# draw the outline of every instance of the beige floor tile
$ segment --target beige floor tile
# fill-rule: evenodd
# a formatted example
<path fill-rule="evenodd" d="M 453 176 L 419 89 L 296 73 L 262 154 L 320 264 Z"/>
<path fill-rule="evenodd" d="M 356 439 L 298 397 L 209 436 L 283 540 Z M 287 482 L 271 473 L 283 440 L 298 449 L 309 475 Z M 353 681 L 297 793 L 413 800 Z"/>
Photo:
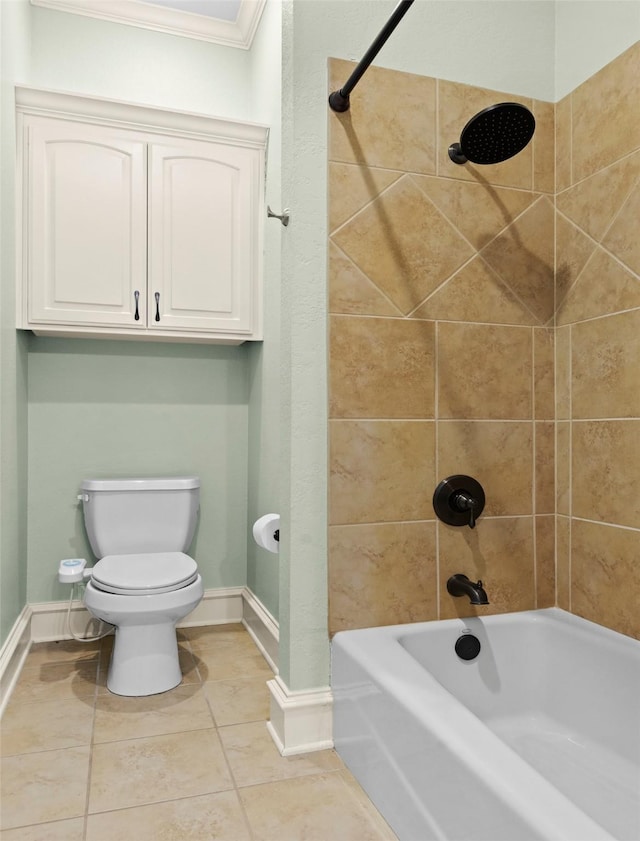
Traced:
<path fill-rule="evenodd" d="M 251 827 L 256 841 L 351 841 L 391 841 L 395 836 L 372 807 L 362 801 L 340 772 L 335 772 L 241 789 L 240 796 L 246 808 Z"/>
<path fill-rule="evenodd" d="M 75 640 L 65 640 L 55 642 L 33 643 L 25 662 L 25 668 L 31 668 L 44 663 L 50 663 L 97 659 L 100 653 L 101 641 L 90 643 L 82 643 Z"/>
<path fill-rule="evenodd" d="M 120 809 L 227 790 L 233 786 L 216 732 L 214 728 L 210 729 L 95 745 L 93 751 L 89 813 Z"/>
<path fill-rule="evenodd" d="M 94 712 L 92 698 L 68 698 L 63 700 L 21 704 L 11 701 L 4 715 L 0 737 L 0 753 L 5 756 L 55 750 L 90 744 Z"/>
<path fill-rule="evenodd" d="M 0 832 L 0 841 L 84 841 L 84 818 L 73 819 L 34 825 Z"/>
<path fill-rule="evenodd" d="M 273 673 L 262 655 L 254 646 L 252 651 L 239 653 L 231 646 L 227 649 L 206 649 L 193 654 L 202 682 L 248 677 L 262 677 L 266 680 L 273 678 Z"/>
<path fill-rule="evenodd" d="M 331 771 L 342 767 L 341 761 L 334 751 L 328 750 L 286 757 L 281 756 L 267 730 L 264 722 L 251 723 L 221 727 L 219 731 L 232 772 L 238 786 L 248 786 L 306 775 Z"/>
<path fill-rule="evenodd" d="M 204 686 L 217 725 L 221 726 L 259 721 L 264 721 L 269 718 L 270 706 L 270 695 L 266 683 L 266 677 L 241 678 L 208 682 Z"/>
<path fill-rule="evenodd" d="M 211 841 L 249 841 L 250 835 L 236 793 L 229 791 L 99 814 L 89 816 L 88 820 L 86 841 L 141 841 Z"/>
<path fill-rule="evenodd" d="M 24 668 L 13 691 L 11 698 L 11 703 L 26 703 L 46 700 L 50 701 L 76 697 L 90 697 L 95 694 L 99 661 L 95 659 L 85 661 L 62 663 L 43 663 L 39 666 L 32 668 Z"/>
<path fill-rule="evenodd" d="M 170 691 L 155 695 L 139 697 L 125 697 L 112 694 L 100 695 L 96 703 L 94 738 L 95 743 L 112 742 L 138 738 L 211 728 L 214 722 L 203 691 L 200 684 L 184 686 L 181 685 Z"/>
<path fill-rule="evenodd" d="M 0 827 L 4 829 L 30 825 L 34 823 L 54 821 L 83 816 L 85 810 L 89 763 L 89 746 L 8 757 L 2 760 L 2 809 L 0 819 Z"/>

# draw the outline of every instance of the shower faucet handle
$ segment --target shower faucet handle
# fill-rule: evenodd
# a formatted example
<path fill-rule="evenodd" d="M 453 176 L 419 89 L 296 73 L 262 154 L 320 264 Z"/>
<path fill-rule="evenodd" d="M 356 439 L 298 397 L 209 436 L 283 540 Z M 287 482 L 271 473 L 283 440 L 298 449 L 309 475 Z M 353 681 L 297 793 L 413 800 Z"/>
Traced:
<path fill-rule="evenodd" d="M 473 530 L 486 502 L 483 488 L 477 480 L 467 475 L 458 474 L 449 477 L 440 482 L 434 493 L 433 500 L 433 506 L 437 517 L 448 525 L 459 526 L 468 525 Z"/>
<path fill-rule="evenodd" d="M 454 493 L 450 501 L 451 506 L 462 512 L 468 512 L 469 519 L 468 524 L 471 529 L 475 528 L 475 511 L 478 507 L 478 501 L 467 492 L 463 490 L 458 492 Z"/>

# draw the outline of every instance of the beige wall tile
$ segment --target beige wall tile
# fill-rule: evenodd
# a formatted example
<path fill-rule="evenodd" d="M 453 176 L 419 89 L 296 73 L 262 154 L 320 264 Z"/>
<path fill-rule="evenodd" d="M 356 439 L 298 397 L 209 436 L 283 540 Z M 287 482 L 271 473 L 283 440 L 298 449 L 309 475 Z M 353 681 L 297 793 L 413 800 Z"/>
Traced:
<path fill-rule="evenodd" d="M 551 422 L 536 422 L 535 427 L 535 514 L 555 514 L 555 424 Z"/>
<path fill-rule="evenodd" d="M 640 420 L 621 421 L 574 421 L 572 425 L 572 513 L 575 517 L 640 528 L 640 507 L 637 502 L 640 497 Z"/>
<path fill-rule="evenodd" d="M 640 153 L 636 152 L 629 155 L 568 189 L 564 189 L 556 196 L 556 206 L 559 211 L 592 238 L 600 242 L 629 195 L 635 180 L 640 174 Z"/>
<path fill-rule="evenodd" d="M 574 418 L 617 418 L 640 417 L 640 308 L 632 311 L 573 325 L 572 334 L 572 405 Z"/>
<path fill-rule="evenodd" d="M 561 306 L 568 293 L 596 248 L 596 244 L 579 229 L 560 214 L 556 214 L 556 273 L 555 277 L 556 289 L 556 310 Z"/>
<path fill-rule="evenodd" d="M 636 184 L 617 217 L 603 239 L 603 245 L 610 251 L 638 276 L 640 276 L 640 238 L 638 234 L 638 222 L 640 218 L 640 184 Z"/>
<path fill-rule="evenodd" d="M 571 415 L 571 332 L 572 328 L 567 326 L 555 329 L 555 350 L 556 384 L 555 394 L 556 398 L 556 419 L 568 419 Z"/>
<path fill-rule="evenodd" d="M 461 180 L 477 180 L 491 184 L 528 189 L 532 188 L 533 143 L 529 144 L 524 150 L 514 157 L 497 165 L 476 165 L 469 163 L 458 165 L 451 161 L 448 154 L 448 148 L 452 143 L 459 142 L 461 134 L 465 126 L 473 116 L 485 108 L 498 103 L 507 101 L 518 102 L 532 109 L 532 99 L 449 81 L 438 80 L 438 175 Z"/>
<path fill-rule="evenodd" d="M 483 517 L 532 514 L 533 508 L 532 492 L 533 472 L 533 424 L 528 422 L 439 421 L 438 426 L 438 450 L 439 480 L 455 474 L 470 475 L 479 481 L 485 491 L 486 501 Z"/>
<path fill-rule="evenodd" d="M 556 178 L 556 191 L 560 191 L 570 187 L 573 182 L 572 175 L 572 157 L 571 153 L 572 145 L 572 104 L 571 93 L 555 104 L 555 150 Z"/>
<path fill-rule="evenodd" d="M 435 400 L 434 386 L 435 324 L 426 321 L 346 316 L 331 316 L 330 324 L 330 416 L 338 418 L 433 418 Z"/>
<path fill-rule="evenodd" d="M 533 142 L 534 174 L 533 189 L 540 192 L 555 193 L 555 107 L 553 103 L 533 99 L 532 108 L 536 123 L 536 127 Z"/>
<path fill-rule="evenodd" d="M 435 522 L 388 523 L 351 526 L 332 526 L 329 530 L 329 629 L 332 634 L 341 630 L 437 619 L 436 556 Z"/>
<path fill-rule="evenodd" d="M 329 231 L 332 232 L 343 224 L 401 176 L 400 172 L 348 164 L 334 163 L 329 163 L 328 171 L 329 185 Z"/>
<path fill-rule="evenodd" d="M 404 314 L 408 314 L 473 255 L 473 250 L 409 177 L 405 176 L 334 234 L 333 240 L 354 262 L 391 300 Z"/>
<path fill-rule="evenodd" d="M 559 515 L 556 519 L 556 570 L 557 582 L 556 586 L 557 598 L 557 606 L 571 612 L 571 518 Z"/>
<path fill-rule="evenodd" d="M 410 174 L 393 181 L 402 166 L 372 161 L 394 172 L 370 172 L 342 164 L 331 170 L 334 193 L 351 185 L 332 210 L 334 225 L 355 214 L 336 236 L 330 275 L 332 311 L 364 315 L 407 315 L 436 322 L 438 474 L 426 489 L 410 477 L 413 451 L 426 452 L 427 471 L 434 469 L 433 436 L 421 443 L 395 422 L 332 422 L 331 522 L 365 524 L 366 534 L 407 526 L 399 521 L 430 519 L 432 487 L 447 474 L 469 473 L 485 485 L 487 507 L 476 532 L 437 525 L 442 536 L 439 559 L 442 590 L 448 537 L 473 541 L 484 527 L 484 547 L 490 556 L 499 542 L 505 545 L 504 522 L 491 516 L 531 515 L 535 485 L 536 514 L 526 529 L 535 538 L 537 578 L 523 597 L 513 582 L 498 591 L 498 611 L 555 604 L 571 610 L 571 516 L 637 526 L 637 506 L 620 515 L 612 483 L 623 481 L 638 498 L 639 455 L 637 370 L 639 365 L 640 248 L 636 221 L 640 208 L 640 120 L 638 103 L 640 46 L 636 45 L 555 105 L 438 80 L 438 172 L 405 167 Z M 339 412 L 363 412 L 379 418 L 413 403 L 402 394 L 385 395 L 382 386 L 396 365 L 385 341 L 367 333 L 365 319 L 340 336 L 331 373 L 341 392 Z M 535 112 L 537 126 L 533 141 L 519 156 L 494 167 L 456 166 L 446 153 L 468 120 L 482 108 L 507 99 L 523 102 Z M 388 619 L 385 588 L 364 586 L 360 579 L 383 581 L 393 548 L 370 549 L 366 539 L 365 561 L 356 574 L 348 563 L 360 551 L 343 538 L 349 528 L 334 529 L 341 555 L 332 597 L 343 628 L 350 625 L 366 592 L 364 624 L 412 620 L 410 596 L 393 594 L 391 615 L 408 611 L 406 619 Z M 364 161 L 377 141 L 357 147 L 363 115 L 355 128 L 333 122 L 343 134 L 340 161 Z M 465 609 L 447 596 L 441 595 L 453 615 Z M 570 419 L 629 418 L 601 423 Z M 538 193 L 552 193 L 558 190 L 556 215 L 553 201 Z M 486 542 L 489 530 L 501 536 L 489 546 Z M 481 565 L 484 556 L 477 550 L 469 556 Z M 423 394 L 411 384 L 412 399 Z"/>
<path fill-rule="evenodd" d="M 400 316 L 401 312 L 371 281 L 334 243 L 329 242 L 329 312 L 362 315 Z"/>
<path fill-rule="evenodd" d="M 358 84 L 357 93 L 351 99 L 350 109 L 343 113 L 337 113 L 328 108 L 329 126 L 329 160 L 362 163 L 372 166 L 427 174 L 435 172 L 435 80 L 428 77 L 371 66 Z M 330 91 L 341 88 L 355 68 L 355 63 L 337 59 L 329 59 Z"/>
<path fill-rule="evenodd" d="M 447 218 L 476 249 L 481 249 L 519 216 L 538 197 L 529 190 L 519 190 L 500 188 L 487 183 L 464 182 L 443 178 L 413 175 L 413 180 Z"/>
<path fill-rule="evenodd" d="M 553 204 L 544 196 L 528 209 L 507 229 L 486 246 L 481 253 L 483 257 L 492 268 L 528 308 L 541 325 L 547 324 L 554 315 L 554 251 L 553 247 L 554 215 Z"/>
<path fill-rule="evenodd" d="M 426 421 L 330 421 L 330 488 L 329 523 L 333 525 L 355 523 L 428 519 L 433 516 L 432 496 L 435 485 L 435 423 Z"/>
<path fill-rule="evenodd" d="M 556 513 L 570 516 L 571 512 L 571 423 L 561 421 L 556 424 Z"/>
<path fill-rule="evenodd" d="M 532 324 L 535 320 L 529 311 L 480 257 L 475 257 L 458 271 L 454 276 L 432 294 L 412 315 L 417 318 L 440 319 L 452 321 L 477 322 L 499 324 L 524 325 Z"/>
<path fill-rule="evenodd" d="M 532 331 L 527 328 L 503 326 L 439 323 L 437 336 L 439 417 L 444 418 L 474 418 L 513 419 L 532 418 Z"/>
<path fill-rule="evenodd" d="M 611 164 L 628 152 L 640 148 L 640 110 L 637 105 L 640 100 L 640 40 L 577 88 L 572 94 L 573 112 L 573 160 L 574 180 L 578 181 Z"/>
<path fill-rule="evenodd" d="M 464 527 L 451 527 L 438 522 L 440 551 L 440 618 L 463 616 L 486 615 L 513 611 L 533 609 L 535 605 L 533 518 L 529 517 L 481 519 L 474 530 Z M 491 604 L 485 607 L 472 606 L 466 597 L 451 597 L 446 590 L 446 583 L 449 577 L 457 573 L 465 574 L 474 581 L 481 579 Z"/>
<path fill-rule="evenodd" d="M 556 320 L 558 325 L 567 324 L 640 306 L 640 284 L 638 279 L 619 262 L 600 247 L 594 251 L 577 280 L 558 309 Z"/>
<path fill-rule="evenodd" d="M 554 607 L 556 603 L 555 542 L 555 516 L 536 516 L 535 521 L 535 534 L 536 542 L 535 546 L 536 576 L 536 608 Z"/>
<path fill-rule="evenodd" d="M 640 601 L 640 568 L 638 561 L 639 532 L 574 519 L 572 526 L 572 610 L 581 616 L 633 637 L 640 638 L 640 613 L 637 608 Z"/>
<path fill-rule="evenodd" d="M 534 417 L 538 420 L 551 420 L 555 418 L 555 367 L 554 363 L 555 351 L 555 335 L 553 329 L 543 328 L 537 328 L 533 330 L 534 353 Z"/>

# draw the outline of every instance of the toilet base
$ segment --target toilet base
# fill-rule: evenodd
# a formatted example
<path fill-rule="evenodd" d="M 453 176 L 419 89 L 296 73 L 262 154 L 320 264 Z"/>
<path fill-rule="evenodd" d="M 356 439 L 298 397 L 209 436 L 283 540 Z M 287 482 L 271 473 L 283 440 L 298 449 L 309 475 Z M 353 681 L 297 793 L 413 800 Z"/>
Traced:
<path fill-rule="evenodd" d="M 161 693 L 169 690 L 180 684 L 182 677 L 179 660 L 175 622 L 149 625 L 129 625 L 116 627 L 114 646 L 108 671 L 107 688 L 114 694 L 125 696 L 143 696 Z"/>

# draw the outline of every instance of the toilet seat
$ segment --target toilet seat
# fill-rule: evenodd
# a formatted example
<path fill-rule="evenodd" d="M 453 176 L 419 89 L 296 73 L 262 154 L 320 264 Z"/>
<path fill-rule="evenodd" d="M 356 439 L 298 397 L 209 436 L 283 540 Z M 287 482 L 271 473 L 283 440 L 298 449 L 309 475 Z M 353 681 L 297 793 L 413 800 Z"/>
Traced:
<path fill-rule="evenodd" d="M 92 570 L 92 581 L 94 586 L 105 592 L 123 595 L 152 595 L 174 591 L 187 586 L 196 580 L 198 574 L 196 561 L 180 551 L 168 553 L 153 553 L 106 556 L 96 563 Z"/>

